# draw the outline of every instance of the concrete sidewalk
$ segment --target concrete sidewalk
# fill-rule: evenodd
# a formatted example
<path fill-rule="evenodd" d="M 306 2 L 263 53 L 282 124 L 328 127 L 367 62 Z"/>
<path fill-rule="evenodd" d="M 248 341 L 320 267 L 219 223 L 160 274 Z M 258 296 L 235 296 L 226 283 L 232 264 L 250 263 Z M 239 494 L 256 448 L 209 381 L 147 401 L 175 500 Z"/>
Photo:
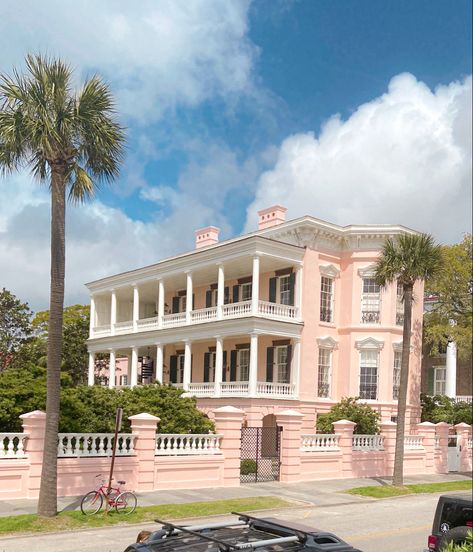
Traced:
<path fill-rule="evenodd" d="M 139 506 L 196 502 L 263 496 L 276 496 L 290 500 L 295 500 L 304 502 L 311 506 L 332 506 L 366 501 L 371 499 L 342 493 L 342 491 L 355 487 L 390 484 L 390 478 L 357 478 L 351 479 L 324 480 L 298 483 L 287 483 L 273 482 L 243 485 L 236 488 L 219 488 L 188 490 L 153 491 L 145 493 L 137 493 Z M 35 513 L 37 508 L 37 499 L 32 499 L 0 500 L 0 516 L 6 516 Z M 443 475 L 438 474 L 404 477 L 405 484 L 430 483 L 464 480 L 472 480 L 472 475 L 468 473 L 452 473 Z M 79 509 L 81 497 L 63 497 L 58 499 L 58 511 Z"/>

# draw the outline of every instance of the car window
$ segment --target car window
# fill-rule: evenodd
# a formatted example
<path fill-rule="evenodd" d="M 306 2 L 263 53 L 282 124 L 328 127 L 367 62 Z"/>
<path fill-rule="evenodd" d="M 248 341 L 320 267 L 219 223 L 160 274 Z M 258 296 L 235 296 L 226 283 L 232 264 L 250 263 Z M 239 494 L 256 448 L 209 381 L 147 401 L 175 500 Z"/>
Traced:
<path fill-rule="evenodd" d="M 444 532 L 456 527 L 470 525 L 473 520 L 473 507 L 462 504 L 450 503 L 446 503 L 443 507 L 440 523 L 440 529 Z"/>

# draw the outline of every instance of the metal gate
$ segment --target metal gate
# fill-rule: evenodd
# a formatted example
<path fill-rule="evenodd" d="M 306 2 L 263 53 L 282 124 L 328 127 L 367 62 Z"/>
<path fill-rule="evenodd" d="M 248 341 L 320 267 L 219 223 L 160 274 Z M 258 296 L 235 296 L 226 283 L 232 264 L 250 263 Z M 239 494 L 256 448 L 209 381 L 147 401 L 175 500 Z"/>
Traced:
<path fill-rule="evenodd" d="M 241 483 L 251 483 L 273 481 L 279 480 L 280 468 L 280 453 L 281 435 L 282 427 L 246 427 L 241 429 L 241 452 L 240 479 Z"/>
<path fill-rule="evenodd" d="M 454 435 L 450 434 L 448 440 L 447 463 L 449 473 L 450 472 L 458 472 L 460 468 L 460 449 L 459 444 L 458 435 Z"/>

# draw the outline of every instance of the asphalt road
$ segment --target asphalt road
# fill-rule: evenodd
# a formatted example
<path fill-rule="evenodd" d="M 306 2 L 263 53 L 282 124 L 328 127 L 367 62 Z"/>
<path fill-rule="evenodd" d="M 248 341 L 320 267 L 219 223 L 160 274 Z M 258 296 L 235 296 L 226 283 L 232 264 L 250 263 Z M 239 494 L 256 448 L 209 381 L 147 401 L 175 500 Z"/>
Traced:
<path fill-rule="evenodd" d="M 354 546 L 365 552 L 421 552 L 426 546 L 439 494 L 417 495 L 375 501 L 367 499 L 357 503 L 318 507 L 311 506 L 275 511 L 261 515 L 295 521 L 322 529 L 332 531 Z M 150 527 L 143 524 L 138 527 L 124 526 L 56 534 L 6 538 L 0 538 L 0 552 L 122 552 L 129 543 L 134 541 L 139 530 Z"/>

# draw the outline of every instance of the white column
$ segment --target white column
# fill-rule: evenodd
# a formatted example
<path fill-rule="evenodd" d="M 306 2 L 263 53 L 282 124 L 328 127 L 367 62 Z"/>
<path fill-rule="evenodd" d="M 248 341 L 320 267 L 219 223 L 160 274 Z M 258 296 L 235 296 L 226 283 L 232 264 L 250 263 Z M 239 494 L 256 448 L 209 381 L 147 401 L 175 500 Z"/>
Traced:
<path fill-rule="evenodd" d="M 137 324 L 139 317 L 139 290 L 137 285 L 134 285 L 133 290 L 133 331 L 136 332 L 137 330 Z"/>
<path fill-rule="evenodd" d="M 300 338 L 293 338 L 293 355 L 291 367 L 292 376 L 292 382 L 294 385 L 294 392 L 296 397 L 300 396 L 299 395 L 300 383 L 300 349 L 301 347 Z"/>
<path fill-rule="evenodd" d="M 456 396 L 456 388 L 457 352 L 456 343 L 452 341 L 449 341 L 447 346 L 446 355 L 446 379 L 445 392 L 446 396 L 453 398 Z"/>
<path fill-rule="evenodd" d="M 183 380 L 183 389 L 187 391 L 189 388 L 189 383 L 191 383 L 191 341 L 185 341 L 184 363 Z"/>
<path fill-rule="evenodd" d="M 131 363 L 131 370 L 130 387 L 134 387 L 137 386 L 138 380 L 138 350 L 137 346 L 132 348 Z"/>
<path fill-rule="evenodd" d="M 115 335 L 115 329 L 117 310 L 117 303 L 116 294 L 115 290 L 112 290 L 111 295 L 110 316 L 110 329 L 111 335 Z"/>
<path fill-rule="evenodd" d="M 187 279 L 186 294 L 186 323 L 190 325 L 191 319 L 191 312 L 193 309 L 192 299 L 193 291 L 192 273 L 191 272 L 187 272 L 187 276 L 186 281 Z"/>
<path fill-rule="evenodd" d="M 259 276 L 260 260 L 258 255 L 253 256 L 252 284 L 252 314 L 255 315 L 258 313 L 259 299 Z"/>
<path fill-rule="evenodd" d="M 296 315 L 297 320 L 302 318 L 301 312 L 302 300 L 302 265 L 296 266 L 295 277 L 295 306 L 297 310 Z"/>
<path fill-rule="evenodd" d="M 164 360 L 163 347 L 162 343 L 157 345 L 156 366 L 156 380 L 160 382 L 162 385 L 163 381 L 163 370 Z"/>
<path fill-rule="evenodd" d="M 258 353 L 258 334 L 251 334 L 250 343 L 250 353 L 249 376 L 249 397 L 255 397 L 257 389 Z"/>
<path fill-rule="evenodd" d="M 218 278 L 217 301 L 217 318 L 222 320 L 223 316 L 224 294 L 224 268 L 223 264 L 218 264 Z"/>
<path fill-rule="evenodd" d="M 95 299 L 93 295 L 91 295 L 90 300 L 90 313 L 89 334 L 89 338 L 93 338 L 94 334 L 95 320 L 96 315 L 95 306 Z"/>
<path fill-rule="evenodd" d="M 88 374 L 88 385 L 90 386 L 94 385 L 95 381 L 95 353 L 93 352 L 89 352 Z"/>
<path fill-rule="evenodd" d="M 158 285 L 158 328 L 162 328 L 164 312 L 165 297 L 165 293 L 164 284 L 162 280 L 159 280 Z"/>
<path fill-rule="evenodd" d="M 216 349 L 215 372 L 215 396 L 220 398 L 221 394 L 221 383 L 223 379 L 223 339 L 220 337 L 216 337 Z"/>
<path fill-rule="evenodd" d="M 109 366 L 109 388 L 115 388 L 116 382 L 116 354 L 115 350 L 111 349 L 110 351 Z"/>

